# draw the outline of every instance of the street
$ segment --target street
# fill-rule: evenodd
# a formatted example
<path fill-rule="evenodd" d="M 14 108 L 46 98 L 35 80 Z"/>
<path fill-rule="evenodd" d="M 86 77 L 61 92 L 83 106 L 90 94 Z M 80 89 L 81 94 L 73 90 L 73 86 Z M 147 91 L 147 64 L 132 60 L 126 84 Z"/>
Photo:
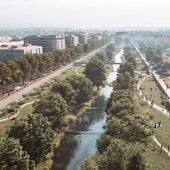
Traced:
<path fill-rule="evenodd" d="M 73 68 L 73 62 L 67 65 L 62 67 L 57 70 L 56 70 L 50 74 L 42 78 L 37 80 L 31 84 L 27 85 L 28 86 L 24 88 L 18 91 L 17 91 L 9 96 L 6 97 L 2 99 L 0 99 L 0 109 L 4 108 L 5 107 L 10 103 L 14 101 L 16 101 L 21 98 L 24 94 L 26 94 L 32 90 L 33 89 L 38 87 L 44 83 L 49 81 L 51 79 L 59 75 L 63 72 L 71 68 L 72 66 Z M 99 51 L 104 47 L 106 47 L 106 45 L 98 49 L 91 52 L 84 56 L 80 56 L 80 59 L 79 59 L 75 61 L 79 61 L 78 62 L 83 60 L 93 55 Z"/>

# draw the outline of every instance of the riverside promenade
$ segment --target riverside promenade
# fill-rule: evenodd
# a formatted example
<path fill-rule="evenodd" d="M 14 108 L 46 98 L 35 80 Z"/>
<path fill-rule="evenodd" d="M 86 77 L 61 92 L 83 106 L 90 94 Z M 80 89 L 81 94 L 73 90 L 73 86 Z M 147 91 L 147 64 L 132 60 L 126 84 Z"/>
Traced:
<path fill-rule="evenodd" d="M 52 72 L 44 77 L 41 78 L 29 84 L 25 87 L 17 91 L 12 92 L 9 96 L 7 95 L 4 97 L 0 99 L 0 109 L 4 108 L 5 107 L 12 102 L 19 100 L 24 95 L 28 93 L 35 88 L 39 87 L 41 85 L 46 82 L 47 82 L 51 79 L 59 75 L 72 67 L 73 67 L 73 62 L 65 66 L 63 66 L 60 68 Z M 85 55 L 83 55 L 79 57 L 81 59 L 75 60 L 78 62 L 83 61 L 85 59 L 90 57 L 101 50 L 106 47 L 109 43 L 105 45 L 98 49 L 92 51 Z"/>
<path fill-rule="evenodd" d="M 136 50 L 145 64 L 147 68 L 149 73 L 153 76 L 163 91 L 170 100 L 170 88 L 168 88 L 164 81 L 163 82 L 162 78 L 160 78 L 160 75 L 156 73 L 156 71 L 152 69 L 152 67 L 148 61 L 147 61 L 145 56 L 140 52 L 137 46 L 133 41 L 132 43 L 133 45 Z"/>

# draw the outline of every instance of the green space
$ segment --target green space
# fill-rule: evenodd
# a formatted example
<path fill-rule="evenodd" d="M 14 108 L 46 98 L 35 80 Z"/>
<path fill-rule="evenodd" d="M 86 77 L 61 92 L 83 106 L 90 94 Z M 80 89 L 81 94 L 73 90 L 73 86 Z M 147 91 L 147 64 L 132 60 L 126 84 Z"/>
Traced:
<path fill-rule="evenodd" d="M 165 108 L 165 106 L 161 103 L 164 96 L 164 94 L 162 93 L 153 79 L 149 77 L 150 78 L 145 79 L 145 80 L 141 85 L 142 90 L 144 95 L 147 99 L 147 100 L 152 101 L 154 101 L 155 104 L 162 107 L 163 108 Z"/>
<path fill-rule="evenodd" d="M 170 126 L 170 118 L 165 115 L 161 112 L 153 108 L 152 108 L 144 102 L 143 102 L 141 98 L 136 93 L 136 105 L 140 105 L 141 111 L 141 113 L 148 121 L 149 126 L 151 126 L 151 123 L 155 123 L 161 121 L 162 125 L 162 127 L 153 128 L 154 134 L 160 143 L 166 148 L 167 148 L 170 143 L 170 136 L 169 132 Z M 168 170 L 170 166 L 170 163 L 168 155 L 163 150 L 160 155 L 160 147 L 155 144 L 154 141 L 150 140 L 152 141 L 148 143 L 147 149 L 145 153 L 147 158 L 149 159 L 149 163 L 150 165 L 149 170 L 160 170 L 165 169 L 163 170 Z M 147 98 L 148 100 L 153 101 L 154 99 L 154 103 L 164 108 L 164 105 L 161 104 L 162 100 L 165 96 L 164 95 L 157 86 L 157 85 L 153 80 L 152 78 L 148 78 L 142 83 L 141 87 L 144 94 Z M 136 70 L 137 71 L 142 72 L 143 70 L 140 59 L 138 58 L 139 65 Z M 137 75 L 136 73 L 136 77 L 141 80 L 141 78 L 138 73 Z"/>
<path fill-rule="evenodd" d="M 97 78 L 103 78 L 98 81 L 101 84 L 94 84 L 95 79 L 89 80 L 91 79 L 86 78 L 87 75 L 82 76 L 84 71 L 84 67 L 74 67 L 65 72 L 62 73 L 59 77 L 52 79 L 38 88 L 34 89 L 23 97 L 22 100 L 15 102 L 14 101 L 12 105 L 8 106 L 12 108 L 18 107 L 31 102 L 36 101 L 34 109 L 33 104 L 29 104 L 25 106 L 21 109 L 18 118 L 13 118 L 20 121 L 16 122 L 12 120 L 0 123 L 1 133 L 1 137 L 5 135 L 6 128 L 9 128 L 8 134 L 9 138 L 14 137 L 16 140 L 12 141 L 10 139 L 10 143 L 15 143 L 14 147 L 18 145 L 18 150 L 23 148 L 19 146 L 21 144 L 30 156 L 30 160 L 34 160 L 36 166 L 36 170 L 49 169 L 52 163 L 52 159 L 53 155 L 52 151 L 53 149 L 52 145 L 55 144 L 55 148 L 58 147 L 63 136 L 63 131 L 67 128 L 69 124 L 65 124 L 65 119 L 70 111 L 76 116 L 80 116 L 92 103 L 97 93 L 97 87 L 101 86 L 105 77 L 105 71 L 109 72 L 110 67 L 105 68 L 104 63 L 97 58 L 98 56 L 93 61 L 94 64 L 98 64 L 92 67 L 97 69 L 100 63 L 101 71 L 95 73 L 98 75 L 93 77 Z M 73 100 L 74 104 L 78 104 L 79 107 L 76 110 L 76 114 L 74 113 L 75 109 L 69 110 L 69 106 L 72 106 L 72 103 L 67 103 L 69 99 Z M 41 144 L 41 145 L 35 148 L 34 148 L 37 144 L 36 140 L 31 140 L 35 137 L 35 133 Z M 75 95 L 77 97 L 75 99 L 69 98 L 71 94 Z M 3 141 L 3 146 L 7 142 L 8 138 Z M 48 141 L 43 139 L 43 138 L 48 136 Z M 3 164 L 8 167 L 8 162 Z M 31 162 L 26 162 L 31 166 Z M 36 150 L 41 146 L 40 150 Z M 68 84 L 67 79 L 68 79 L 70 84 Z M 55 138 L 54 144 L 53 141 L 53 138 Z M 101 73 L 104 75 L 101 77 Z M 65 89 L 67 90 L 65 95 Z M 36 114 L 30 114 L 34 112 Z M 77 105 L 73 106 L 76 108 Z M 31 141 L 31 144 L 28 143 Z"/>

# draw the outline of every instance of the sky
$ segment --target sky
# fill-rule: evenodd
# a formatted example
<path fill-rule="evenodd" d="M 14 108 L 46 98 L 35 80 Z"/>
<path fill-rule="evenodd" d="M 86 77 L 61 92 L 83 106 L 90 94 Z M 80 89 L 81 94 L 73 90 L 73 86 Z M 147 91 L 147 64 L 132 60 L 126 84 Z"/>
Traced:
<path fill-rule="evenodd" d="M 60 27 L 83 28 L 104 28 L 127 27 L 170 27 L 170 0 L 0 0 L 0 27 Z"/>

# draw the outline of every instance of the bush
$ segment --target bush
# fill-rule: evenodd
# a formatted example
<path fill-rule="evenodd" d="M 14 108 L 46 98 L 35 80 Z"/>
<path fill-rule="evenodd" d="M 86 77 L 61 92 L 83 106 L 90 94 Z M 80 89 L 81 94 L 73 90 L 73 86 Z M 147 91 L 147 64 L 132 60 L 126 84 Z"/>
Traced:
<path fill-rule="evenodd" d="M 25 104 L 25 101 L 21 100 L 23 101 L 19 101 L 18 104 L 19 105 L 21 105 Z"/>
<path fill-rule="evenodd" d="M 17 111 L 12 107 L 10 108 L 9 109 L 8 107 L 7 112 L 10 113 Z"/>
<path fill-rule="evenodd" d="M 29 96 L 34 96 L 38 95 L 42 93 L 42 89 L 37 89 L 29 94 L 31 95 Z"/>

